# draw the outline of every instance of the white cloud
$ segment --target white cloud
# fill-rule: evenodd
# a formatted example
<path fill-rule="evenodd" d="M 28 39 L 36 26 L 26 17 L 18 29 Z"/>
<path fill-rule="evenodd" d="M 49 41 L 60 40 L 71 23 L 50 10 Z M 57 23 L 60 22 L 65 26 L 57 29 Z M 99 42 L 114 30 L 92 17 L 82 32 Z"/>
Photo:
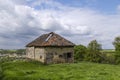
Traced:
<path fill-rule="evenodd" d="M 117 9 L 120 10 L 120 5 L 119 6 L 118 4 Z"/>
<path fill-rule="evenodd" d="M 96 39 L 103 44 L 104 48 L 113 48 L 112 43 L 113 39 L 120 34 L 119 30 L 120 30 L 119 24 L 120 19 L 120 15 L 119 14 L 115 15 L 104 15 L 96 12 L 96 11 L 84 8 L 72 7 L 61 4 L 52 0 L 37 0 L 37 2 L 35 1 L 32 2 L 32 0 L 0 0 L 0 44 L 2 44 L 0 47 L 1 48 L 20 48 L 24 46 L 26 46 L 24 45 L 38 36 L 42 33 L 53 31 L 58 33 L 69 39 L 78 44 L 83 44 L 87 45 L 88 44 L 90 40 Z M 41 8 L 41 3 L 44 3 L 45 8 Z M 37 5 L 39 9 L 34 8 L 36 7 Z M 33 3 L 28 3 L 31 2 Z"/>

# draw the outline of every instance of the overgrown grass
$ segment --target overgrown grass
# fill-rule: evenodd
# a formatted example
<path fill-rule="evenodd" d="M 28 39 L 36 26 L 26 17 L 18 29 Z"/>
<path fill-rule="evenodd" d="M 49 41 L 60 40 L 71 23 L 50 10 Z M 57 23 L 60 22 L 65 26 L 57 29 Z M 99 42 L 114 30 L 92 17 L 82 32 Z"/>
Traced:
<path fill-rule="evenodd" d="M 93 63 L 85 62 L 76 63 L 68 64 L 67 63 L 63 64 L 56 64 L 44 65 L 38 62 L 32 61 L 33 62 L 17 61 L 15 62 L 8 62 L 2 63 L 1 67 L 2 67 L 3 74 L 2 78 L 3 76 L 2 80 L 120 80 L 120 65 L 116 65 L 102 64 Z"/>

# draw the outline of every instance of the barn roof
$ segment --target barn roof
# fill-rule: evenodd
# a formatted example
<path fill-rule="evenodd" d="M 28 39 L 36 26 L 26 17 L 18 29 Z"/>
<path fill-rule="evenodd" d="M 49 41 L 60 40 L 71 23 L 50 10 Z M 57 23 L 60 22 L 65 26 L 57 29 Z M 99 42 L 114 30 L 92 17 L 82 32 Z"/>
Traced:
<path fill-rule="evenodd" d="M 53 32 L 51 32 L 47 34 L 44 34 L 39 37 L 33 41 L 26 45 L 26 47 L 34 46 L 38 47 L 36 46 L 40 47 L 51 46 L 74 46 L 75 44 L 71 42 L 57 34 Z"/>

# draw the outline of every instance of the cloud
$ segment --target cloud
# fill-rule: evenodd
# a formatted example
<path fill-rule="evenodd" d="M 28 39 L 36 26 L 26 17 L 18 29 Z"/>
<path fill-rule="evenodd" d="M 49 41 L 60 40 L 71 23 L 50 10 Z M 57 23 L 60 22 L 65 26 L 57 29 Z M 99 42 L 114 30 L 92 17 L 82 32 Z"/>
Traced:
<path fill-rule="evenodd" d="M 120 13 L 120 5 L 119 6 L 118 4 L 117 9 Z"/>
<path fill-rule="evenodd" d="M 101 43 L 103 44 L 103 48 L 113 48 L 112 44 L 111 44 L 114 38 L 120 34 L 119 30 L 120 30 L 119 24 L 120 19 L 120 15 L 119 14 L 115 15 L 104 15 L 96 11 L 92 10 L 86 8 L 76 7 L 67 6 L 55 1 L 51 0 L 5 0 L 0 0 L 0 45 L 1 43 L 0 48 L 23 48 L 26 44 L 34 39 L 44 33 L 50 32 L 52 31 L 57 33 L 60 34 L 66 38 L 70 39 L 72 41 L 77 44 L 83 44 L 87 45 L 91 40 L 96 39 Z"/>

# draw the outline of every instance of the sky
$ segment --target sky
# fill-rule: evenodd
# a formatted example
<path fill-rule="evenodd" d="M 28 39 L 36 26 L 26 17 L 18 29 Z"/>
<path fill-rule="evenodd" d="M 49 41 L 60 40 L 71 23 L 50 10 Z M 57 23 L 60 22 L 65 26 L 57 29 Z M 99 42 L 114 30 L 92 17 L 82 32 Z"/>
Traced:
<path fill-rule="evenodd" d="M 53 32 L 57 33 L 76 44 L 77 45 L 82 44 L 86 46 L 90 43 L 89 42 L 96 39 L 102 46 L 103 49 L 114 49 L 114 47 L 111 42 L 113 42 L 115 37 L 120 36 L 120 0 L 0 0 L 0 48 L 3 49 L 16 49 L 25 48 L 25 45 L 41 35 L 46 33 Z"/>

